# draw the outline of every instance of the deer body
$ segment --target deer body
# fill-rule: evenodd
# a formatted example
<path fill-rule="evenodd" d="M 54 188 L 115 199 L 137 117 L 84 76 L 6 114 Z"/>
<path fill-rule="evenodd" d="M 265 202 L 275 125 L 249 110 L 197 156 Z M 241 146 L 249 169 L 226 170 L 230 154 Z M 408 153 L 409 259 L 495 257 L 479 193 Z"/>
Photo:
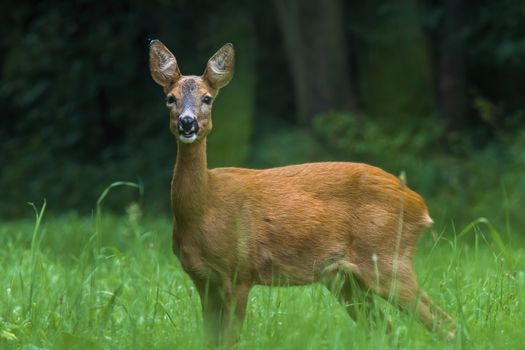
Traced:
<path fill-rule="evenodd" d="M 397 304 L 404 309 L 414 308 L 422 323 L 431 330 L 437 324 L 448 337 L 454 336 L 455 326 L 451 318 L 437 307 L 418 286 L 412 267 L 412 257 L 420 233 L 432 223 L 423 199 L 404 185 L 402 181 L 378 168 L 364 164 L 339 162 L 302 164 L 263 170 L 232 168 L 207 169 L 206 137 L 211 130 L 211 103 L 220 88 L 229 83 L 233 70 L 233 47 L 227 44 L 211 58 L 203 76 L 181 76 L 174 55 L 158 40 L 150 44 L 150 67 L 153 79 L 164 88 L 170 113 L 170 128 L 178 140 L 178 154 L 171 186 L 171 196 L 174 220 L 173 231 L 173 248 L 185 270 L 193 280 L 200 294 L 206 323 L 210 332 L 223 332 L 225 337 L 234 337 L 244 316 L 249 289 L 256 284 L 271 285 L 276 284 L 299 285 L 322 281 L 330 288 L 335 277 L 343 275 L 342 282 L 335 288 L 340 299 L 345 302 L 349 315 L 355 318 L 355 311 L 351 305 L 352 289 L 348 276 L 354 276 L 363 288 L 386 298 L 395 288 Z"/>
<path fill-rule="evenodd" d="M 192 208 L 193 213 L 200 212 L 192 220 L 178 223 L 184 220 L 188 197 L 184 198 L 179 189 L 177 172 L 174 177 L 173 205 L 176 209 L 174 213 L 177 224 L 173 234 L 174 242 L 182 248 L 180 258 L 183 265 L 194 278 L 210 279 L 220 283 L 221 276 L 235 276 L 239 282 L 250 284 L 305 284 L 317 281 L 326 267 L 339 262 L 354 266 L 355 270 L 364 265 L 373 268 L 372 256 L 390 256 L 396 242 L 398 223 L 402 214 L 407 233 L 399 255 L 412 255 L 420 231 L 431 222 L 422 199 L 414 192 L 403 186 L 399 179 L 376 168 L 364 164 L 344 163 L 313 163 L 265 170 L 254 170 L 234 168 L 222 168 L 206 171 L 206 195 L 198 208 Z M 368 193 L 367 202 L 363 203 L 362 193 Z M 385 263 L 392 265 L 392 260 Z"/>

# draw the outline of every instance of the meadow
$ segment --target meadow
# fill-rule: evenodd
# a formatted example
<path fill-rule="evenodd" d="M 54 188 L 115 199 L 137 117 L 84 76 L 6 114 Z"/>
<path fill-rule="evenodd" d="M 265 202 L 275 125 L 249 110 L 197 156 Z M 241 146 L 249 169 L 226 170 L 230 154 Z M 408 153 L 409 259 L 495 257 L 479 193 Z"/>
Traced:
<path fill-rule="evenodd" d="M 46 215 L 44 203 L 34 207 L 34 218 L 3 222 L 0 227 L 0 349 L 201 349 L 209 347 L 202 332 L 200 305 L 195 288 L 171 251 L 171 224 L 169 216 L 143 215 L 139 204 L 133 202 L 125 205 L 125 214 L 119 215 L 104 212 L 102 204 L 107 190 L 99 199 L 91 216 L 80 216 L 76 214 Z M 525 312 L 525 252 L 522 240 L 511 234 L 512 224 L 501 231 L 482 217 L 461 228 L 439 222 L 421 238 L 415 261 L 419 282 L 432 298 L 459 322 L 458 339 L 447 341 L 425 330 L 412 315 L 401 312 L 383 300 L 376 300 L 377 308 L 382 309 L 393 326 L 392 333 L 385 333 L 386 324 L 371 325 L 362 317 L 356 322 L 350 319 L 335 298 L 321 285 L 302 287 L 255 287 L 250 294 L 247 316 L 237 348 L 242 349 L 489 349 L 521 349 L 525 343 L 523 324 Z"/>
<path fill-rule="evenodd" d="M 363 316 L 354 323 L 333 295 L 320 285 L 300 287 L 256 287 L 250 292 L 247 315 L 236 349 L 525 349 L 525 83 L 525 7 L 523 1 L 337 1 L 183 1 L 70 1 L 5 1 L 9 10 L 0 12 L 0 220 L 0 350 L 105 349 L 209 349 L 201 325 L 202 317 L 196 289 L 171 251 L 170 180 L 177 151 L 169 125 L 163 91 L 151 78 L 148 61 L 149 38 L 162 40 L 176 55 L 182 74 L 202 74 L 212 53 L 229 41 L 236 46 L 235 76 L 213 104 L 213 131 L 208 138 L 208 167 L 231 166 L 262 168 L 317 161 L 354 161 L 375 165 L 402 178 L 425 198 L 435 225 L 422 235 L 414 262 L 418 280 L 433 300 L 459 322 L 457 338 L 449 342 L 422 327 L 413 315 L 401 312 L 384 300 L 376 298 L 376 310 L 384 311 L 393 328 L 387 335 L 385 320 L 371 325 Z M 359 295 L 355 300 L 359 305 L 367 295 Z M 137 181 L 141 186 L 115 181 Z"/>

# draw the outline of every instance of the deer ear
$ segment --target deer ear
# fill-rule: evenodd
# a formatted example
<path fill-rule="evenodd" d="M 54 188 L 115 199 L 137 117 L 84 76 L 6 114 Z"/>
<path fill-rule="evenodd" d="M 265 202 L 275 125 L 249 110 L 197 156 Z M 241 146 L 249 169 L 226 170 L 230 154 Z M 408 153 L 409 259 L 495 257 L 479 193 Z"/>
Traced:
<path fill-rule="evenodd" d="M 150 43 L 149 58 L 150 72 L 152 77 L 155 82 L 166 89 L 180 78 L 181 74 L 175 57 L 166 47 L 163 43 L 158 40 L 152 40 Z"/>
<path fill-rule="evenodd" d="M 221 88 L 229 83 L 233 75 L 235 56 L 233 45 L 231 43 L 227 43 L 216 52 L 209 60 L 205 71 L 202 77 L 209 82 L 211 86 L 217 89 Z"/>

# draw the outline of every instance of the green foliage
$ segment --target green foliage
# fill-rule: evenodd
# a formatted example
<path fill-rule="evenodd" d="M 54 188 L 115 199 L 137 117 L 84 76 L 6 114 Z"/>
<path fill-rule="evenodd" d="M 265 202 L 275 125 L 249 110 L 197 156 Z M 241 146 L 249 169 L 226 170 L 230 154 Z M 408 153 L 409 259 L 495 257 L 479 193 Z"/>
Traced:
<path fill-rule="evenodd" d="M 353 323 L 327 291 L 318 286 L 302 288 L 255 288 L 250 297 L 248 316 L 238 348 L 504 348 L 521 348 L 525 340 L 520 326 L 525 310 L 525 278 L 523 245 L 525 176 L 525 133 L 520 129 L 525 119 L 523 96 L 525 78 L 523 2 L 519 0 L 487 1 L 469 5 L 460 35 L 464 38 L 470 108 L 468 122 L 461 134 L 442 130 L 442 120 L 425 116 L 436 114 L 434 51 L 444 13 L 442 3 L 413 1 L 344 3 L 345 13 L 357 95 L 364 112 L 359 116 L 333 113 L 317 117 L 313 126 L 297 127 L 289 67 L 285 66 L 277 22 L 266 3 L 231 1 L 156 0 L 147 2 L 43 1 L 38 3 L 7 0 L 0 15 L 0 114 L 0 217 L 23 216 L 32 209 L 25 203 L 49 200 L 36 213 L 36 224 L 26 220 L 0 223 L 0 349 L 204 348 L 199 302 L 193 285 L 170 252 L 170 219 L 156 216 L 169 211 L 169 182 L 176 152 L 175 141 L 168 130 L 162 91 L 150 79 L 147 67 L 147 37 L 162 39 L 177 54 L 184 74 L 200 74 L 209 55 L 226 41 L 233 41 L 238 53 L 236 77 L 217 100 L 214 110 L 214 129 L 209 142 L 210 166 L 249 164 L 255 168 L 323 160 L 363 161 L 408 176 L 408 185 L 425 196 L 436 224 L 431 237 L 424 238 L 416 260 L 419 279 L 435 300 L 460 321 L 460 340 L 449 344 L 424 331 L 411 315 L 405 315 L 378 301 L 395 326 L 392 336 L 385 336 L 382 325 L 372 329 L 364 323 Z M 125 218 L 106 215 L 99 208 L 93 217 L 77 215 L 92 213 L 99 194 L 113 181 L 137 181 L 144 194 L 133 188 L 117 188 L 104 201 L 104 208 L 122 212 L 121 202 L 129 203 Z M 47 213 L 67 212 L 48 221 L 43 210 Z"/>
<path fill-rule="evenodd" d="M 140 181 L 145 189 L 144 198 L 148 203 L 148 210 L 155 211 L 161 210 L 165 212 L 169 210 L 169 185 L 176 152 L 175 140 L 170 136 L 169 131 L 165 129 L 165 134 L 155 140 L 148 139 L 136 141 L 134 153 L 123 159 L 101 161 L 96 163 L 77 163 L 64 156 L 53 156 L 48 149 L 36 147 L 29 153 L 34 156 L 20 155 L 19 159 L 8 162 L 10 166 L 4 167 L 0 173 L 0 185 L 3 189 L 1 196 L 7 200 L 0 201 L 0 214 L 7 216 L 19 216 L 27 211 L 27 202 L 38 202 L 44 198 L 48 198 L 48 207 L 51 212 L 59 212 L 65 208 L 87 214 L 91 211 L 92 205 L 96 200 L 96 194 L 101 192 L 109 183 L 121 180 Z M 139 199 L 137 192 L 129 189 L 118 189 L 120 200 Z M 111 197 L 106 204 L 108 208 L 116 208 L 117 197 Z M 27 148 L 21 151 L 26 152 Z"/>
<path fill-rule="evenodd" d="M 223 9 L 229 12 L 212 18 L 210 26 L 212 40 L 218 47 L 226 42 L 233 42 L 236 52 L 235 72 L 234 77 L 227 87 L 221 91 L 213 110 L 214 129 L 209 138 L 208 149 L 208 161 L 210 167 L 221 166 L 243 166 L 249 157 L 250 151 L 254 111 L 256 75 L 256 46 L 253 40 L 255 28 L 247 11 L 232 11 L 232 9 Z"/>
<path fill-rule="evenodd" d="M 313 126 L 319 137 L 326 141 L 331 152 L 339 159 L 366 162 L 381 167 L 394 174 L 399 174 L 403 171 L 407 174 L 409 186 L 425 196 L 430 203 L 433 219 L 443 222 L 455 221 L 461 226 L 476 217 L 485 216 L 493 221 L 503 224 L 510 219 L 519 229 L 518 235 L 525 226 L 525 221 L 520 213 L 522 200 L 520 194 L 525 188 L 525 163 L 522 158 L 525 151 L 524 135 L 520 134 L 512 137 L 507 134 L 480 149 L 475 142 L 466 138 L 457 138 L 457 135 L 445 133 L 438 121 L 430 117 L 422 118 L 419 123 L 406 124 L 401 128 L 390 128 L 380 123 L 345 114 L 331 114 L 317 117 Z"/>
<path fill-rule="evenodd" d="M 249 164 L 250 166 L 258 168 L 263 168 L 303 163 L 307 162 L 328 160 L 332 157 L 320 141 L 315 138 L 309 131 L 298 127 L 291 127 L 288 125 L 280 123 L 271 124 L 271 130 L 261 136 L 255 144 L 256 150 Z"/>
<path fill-rule="evenodd" d="M 352 14 L 352 19 L 349 23 L 350 29 L 356 38 L 356 55 L 359 74 L 359 85 L 363 102 L 368 115 L 374 118 L 382 118 L 383 122 L 394 124 L 411 119 L 415 116 L 428 114 L 436 111 L 436 104 L 433 92 L 433 82 L 431 62 L 427 50 L 424 34 L 418 22 L 417 14 L 415 10 L 416 2 L 412 0 L 404 0 L 393 3 L 386 1 L 369 1 L 351 6 Z"/>
<path fill-rule="evenodd" d="M 438 142 L 443 133 L 437 121 L 430 118 L 419 123 L 408 124 L 402 129 L 390 129 L 381 122 L 376 122 L 357 116 L 347 114 L 334 113 L 320 116 L 315 119 L 313 128 L 324 141 L 337 152 L 357 161 L 374 161 L 388 162 L 388 167 L 409 161 L 417 157 L 421 157 L 430 150 L 432 146 Z M 428 125 L 435 125 L 429 129 Z"/>
<path fill-rule="evenodd" d="M 0 294 L 0 348 L 5 349 L 119 349 L 166 348 L 201 349 L 207 347 L 202 332 L 200 305 L 195 288 L 170 251 L 170 221 L 166 218 L 143 218 L 139 204 L 129 203 L 126 217 L 116 217 L 100 212 L 100 219 L 71 215 L 52 218 L 44 214 L 44 207 L 37 211 L 36 225 L 28 219 L 0 224 Z M 525 271 L 522 264 L 510 265 L 506 263 L 507 256 L 514 261 L 523 261 L 525 254 L 520 240 L 508 241 L 503 235 L 472 223 L 474 244 L 465 244 L 465 238 L 444 239 L 455 234 L 440 229 L 422 240 L 415 263 L 421 285 L 439 305 L 452 314 L 459 321 L 460 331 L 457 341 L 447 342 L 423 329 L 413 315 L 403 313 L 384 301 L 377 299 L 376 303 L 393 325 L 392 334 L 386 335 L 383 324 L 371 328 L 364 318 L 354 323 L 326 289 L 318 285 L 303 287 L 257 287 L 250 293 L 247 316 L 237 349 L 316 349 L 321 348 L 444 349 L 469 347 L 519 349 L 525 340 L 519 324 L 525 311 Z M 508 255 L 500 256 L 499 244 L 503 245 Z M 497 246 L 491 239 L 495 234 L 501 239 Z M 94 236 L 100 237 L 100 245 L 95 244 Z M 112 191 L 107 199 L 117 194 Z"/>
<path fill-rule="evenodd" d="M 0 39 L 0 49 L 4 54 L 0 60 L 1 67 L 0 104 L 4 117 L 0 119 L 0 187 L 2 191 L 0 217 L 20 216 L 26 209 L 26 202 L 47 198 L 51 212 L 70 207 L 88 213 L 97 193 L 109 182 L 120 180 L 142 180 L 151 210 L 169 210 L 168 187 L 176 152 L 176 143 L 168 129 L 163 93 L 149 76 L 147 60 L 147 37 L 160 38 L 177 53 L 184 74 L 201 74 L 211 53 L 227 41 L 233 41 L 239 52 L 236 77 L 218 100 L 215 107 L 216 127 L 210 142 L 210 157 L 212 165 L 239 165 L 245 162 L 249 153 L 256 81 L 254 31 L 249 8 L 238 12 L 229 4 L 202 12 L 185 0 L 171 2 L 161 1 L 114 4 L 109 2 L 77 1 L 65 3 L 49 1 L 38 6 L 28 3 L 12 3 L 9 10 L 1 15 L 3 28 L 10 28 Z M 176 26 L 184 26 L 184 31 L 178 30 Z"/>
<path fill-rule="evenodd" d="M 226 0 L 219 2 L 181 0 L 119 3 L 90 1 L 44 1 L 37 4 L 8 0 L 1 15 L 0 59 L 0 217 L 21 216 L 27 209 L 26 203 L 48 199 L 48 211 L 75 210 L 89 214 L 97 193 L 114 180 L 137 181 L 143 183 L 145 211 L 169 211 L 168 187 L 176 152 L 175 141 L 168 131 L 162 91 L 150 79 L 147 64 L 147 37 L 162 39 L 178 56 L 183 74 L 200 74 L 208 57 L 227 40 L 237 47 L 237 72 L 232 82 L 220 95 L 214 106 L 214 130 L 209 139 L 209 161 L 211 166 L 240 165 L 263 167 L 320 160 L 350 160 L 371 162 L 395 173 L 406 170 L 409 184 L 430 199 L 435 218 L 470 220 L 481 215 L 500 222 L 512 217 L 518 227 L 525 227 L 517 209 L 524 204 L 517 194 L 525 190 L 523 177 L 525 141 L 521 128 L 525 119 L 523 96 L 525 77 L 522 5 L 520 0 L 486 1 L 471 6 L 460 17 L 465 19 L 459 34 L 464 40 L 470 109 L 462 135 L 442 130 L 443 120 L 424 116 L 436 114 L 436 41 L 446 13 L 443 3 L 406 0 L 394 2 L 378 0 L 362 3 L 341 2 L 341 11 L 345 12 L 352 76 L 363 117 L 328 116 L 313 126 L 297 127 L 291 69 L 287 66 L 276 16 L 265 3 Z M 119 189 L 122 200 L 137 199 L 135 191 Z M 114 196 L 107 202 L 107 208 L 117 208 Z"/>
<path fill-rule="evenodd" d="M 0 164 L 0 186 L 3 190 L 0 206 L 0 216 L 18 215 L 25 210 L 26 202 L 48 198 L 51 210 L 73 206 L 81 210 L 89 210 L 94 194 L 110 181 L 143 177 L 152 182 L 166 167 L 156 165 L 156 170 L 140 167 L 158 159 L 157 154 L 164 154 L 166 140 L 171 140 L 168 132 L 158 135 L 157 129 L 167 130 L 162 95 L 150 78 L 147 69 L 147 48 L 145 28 L 165 7 L 161 1 L 133 7 L 105 2 L 71 2 L 63 3 L 50 1 L 39 6 L 29 3 L 12 4 L 2 25 L 13 28 L 0 40 L 4 54 L 2 58 L 0 96 L 3 117 L 0 121 Z M 153 158 L 128 160 L 138 153 Z M 151 150 L 153 143 L 158 149 Z"/>

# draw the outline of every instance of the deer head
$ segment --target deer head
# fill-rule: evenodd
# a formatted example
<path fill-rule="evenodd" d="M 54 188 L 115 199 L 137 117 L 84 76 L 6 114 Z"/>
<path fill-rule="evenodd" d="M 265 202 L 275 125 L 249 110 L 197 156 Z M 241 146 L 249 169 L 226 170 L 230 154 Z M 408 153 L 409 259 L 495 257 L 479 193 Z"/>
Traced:
<path fill-rule="evenodd" d="M 192 143 L 201 141 L 210 133 L 212 126 L 211 113 L 213 102 L 218 93 L 219 89 L 227 85 L 233 76 L 234 60 L 234 51 L 232 43 L 227 43 L 210 58 L 204 72 L 201 76 L 185 76 L 181 74 L 175 56 L 158 40 L 152 40 L 150 44 L 150 70 L 153 80 L 162 87 L 166 95 L 166 103 L 170 116 L 170 129 L 179 142 L 186 143 Z"/>

